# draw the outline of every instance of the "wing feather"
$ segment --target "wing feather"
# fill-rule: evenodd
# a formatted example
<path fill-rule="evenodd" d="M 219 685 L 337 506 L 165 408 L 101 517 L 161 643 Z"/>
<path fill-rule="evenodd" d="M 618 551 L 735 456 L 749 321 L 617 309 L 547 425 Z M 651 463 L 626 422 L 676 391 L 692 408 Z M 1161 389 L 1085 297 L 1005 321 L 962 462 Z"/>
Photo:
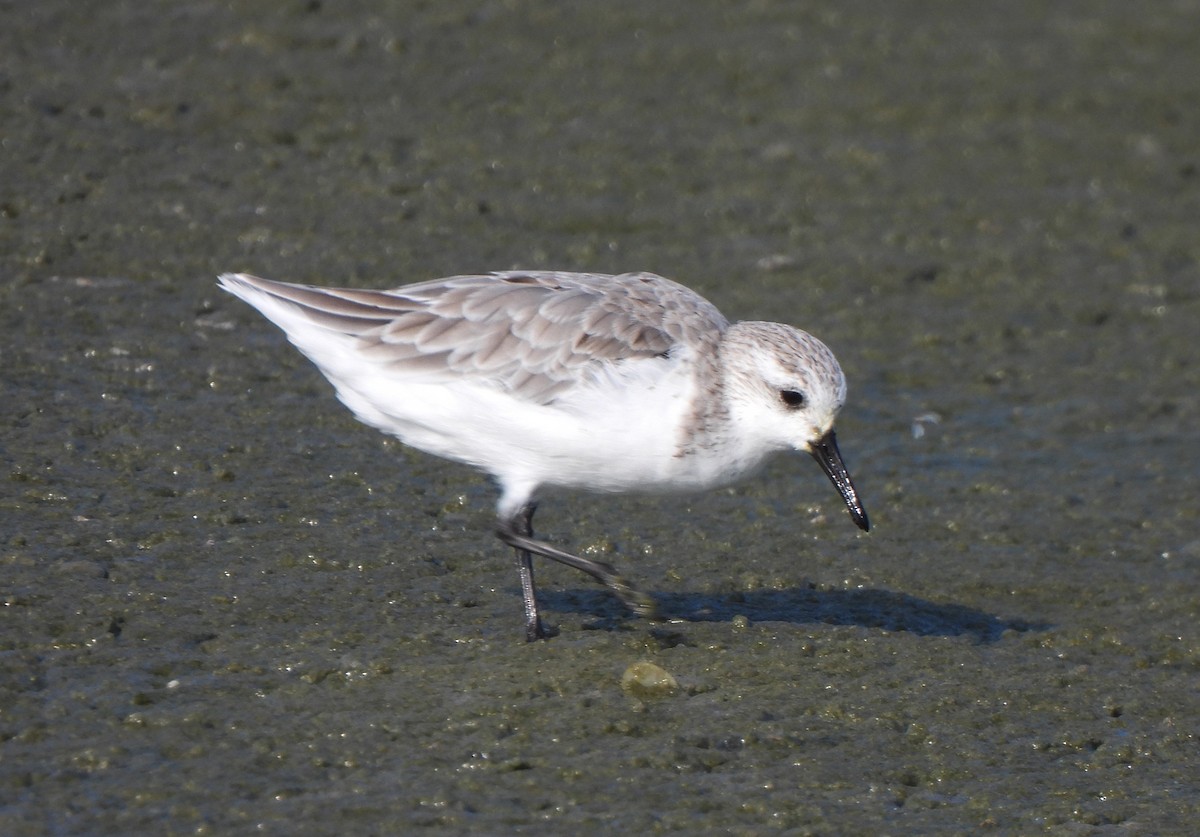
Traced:
<path fill-rule="evenodd" d="M 398 373 L 435 381 L 469 378 L 485 382 L 537 403 L 548 403 L 586 378 L 589 372 L 636 360 L 661 358 L 680 350 L 703 352 L 716 344 L 729 322 L 707 300 L 683 286 L 650 273 L 609 275 L 516 271 L 482 275 L 457 276 L 381 291 L 324 288 L 280 283 L 245 275 L 222 277 L 232 286 L 245 285 L 295 307 L 315 326 L 355 338 L 354 350 L 366 362 L 382 363 Z"/>

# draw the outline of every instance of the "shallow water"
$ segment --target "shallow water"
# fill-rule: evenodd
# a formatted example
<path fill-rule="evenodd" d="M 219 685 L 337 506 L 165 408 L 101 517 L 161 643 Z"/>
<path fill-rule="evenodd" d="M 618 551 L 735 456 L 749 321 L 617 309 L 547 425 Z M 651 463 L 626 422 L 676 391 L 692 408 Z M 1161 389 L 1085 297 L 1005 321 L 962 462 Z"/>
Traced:
<path fill-rule="evenodd" d="M 6 10 L 0 48 L 0 336 L 6 394 L 1 409 L 0 833 L 559 833 L 568 829 L 665 833 L 1189 833 L 1200 810 L 1200 636 L 1196 624 L 1200 555 L 1200 374 L 1194 328 L 1200 317 L 1198 4 L 845 4 L 613 4 L 185 3 L 83 5 L 49 1 Z M 480 475 L 402 448 L 354 422 L 316 372 L 256 313 L 214 289 L 216 272 L 241 268 L 279 279 L 374 286 L 508 266 L 666 273 L 700 290 L 733 318 L 779 319 L 813 331 L 836 350 L 852 386 L 838 437 L 874 525 L 860 534 L 808 457 L 784 457 L 738 488 L 685 498 L 545 497 L 538 534 L 611 562 L 659 600 L 666 622 L 629 619 L 605 591 L 563 567 L 537 568 L 554 640 L 525 645 L 513 562 L 491 535 L 493 490 Z M 622 690 L 622 675 L 642 660 L 660 665 L 679 685 L 658 695 Z"/>

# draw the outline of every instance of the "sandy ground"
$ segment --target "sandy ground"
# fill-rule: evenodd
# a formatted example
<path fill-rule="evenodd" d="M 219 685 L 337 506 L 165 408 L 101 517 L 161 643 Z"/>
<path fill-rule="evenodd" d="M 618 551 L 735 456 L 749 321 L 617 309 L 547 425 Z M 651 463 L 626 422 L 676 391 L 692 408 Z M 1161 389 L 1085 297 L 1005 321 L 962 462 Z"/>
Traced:
<path fill-rule="evenodd" d="M 184 2 L 86 4 L 49 0 L 0 7 L 0 482 L 0 833 L 21 834 L 434 833 L 1189 834 L 1200 816 L 1200 629 L 1200 350 L 1200 4 L 1089 2 L 991 4 Z M 537 519 L 541 536 L 614 563 L 659 601 L 666 622 L 630 619 L 602 589 L 564 568 L 538 566 L 554 640 L 524 644 L 513 559 L 491 536 L 493 489 L 474 472 L 412 452 L 355 423 L 316 372 L 255 312 L 215 290 L 215 273 L 230 269 L 312 283 L 378 286 L 504 267 L 659 271 L 699 289 L 733 318 L 786 320 L 832 345 L 851 382 L 838 436 L 875 528 L 859 534 L 808 457 L 784 457 L 738 488 L 685 498 L 547 496 Z M 630 693 L 621 678 L 637 662 L 657 664 L 679 682 L 674 692 Z"/>

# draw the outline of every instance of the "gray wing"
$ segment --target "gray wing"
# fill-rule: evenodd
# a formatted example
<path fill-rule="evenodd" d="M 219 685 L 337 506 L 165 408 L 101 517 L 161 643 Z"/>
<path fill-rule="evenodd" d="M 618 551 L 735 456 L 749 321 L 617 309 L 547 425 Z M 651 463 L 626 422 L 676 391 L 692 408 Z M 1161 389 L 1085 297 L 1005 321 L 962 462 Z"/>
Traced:
<path fill-rule="evenodd" d="M 235 278 L 298 308 L 317 326 L 358 338 L 357 350 L 364 358 L 395 368 L 397 372 L 430 378 L 486 380 L 532 402 L 545 403 L 586 377 L 588 368 L 631 360 L 665 357 L 682 350 L 703 351 L 714 346 L 729 323 L 713 305 L 686 287 L 651 273 L 617 275 L 514 271 L 482 275 L 458 276 L 382 291 L 324 288 L 275 282 L 244 275 Z"/>

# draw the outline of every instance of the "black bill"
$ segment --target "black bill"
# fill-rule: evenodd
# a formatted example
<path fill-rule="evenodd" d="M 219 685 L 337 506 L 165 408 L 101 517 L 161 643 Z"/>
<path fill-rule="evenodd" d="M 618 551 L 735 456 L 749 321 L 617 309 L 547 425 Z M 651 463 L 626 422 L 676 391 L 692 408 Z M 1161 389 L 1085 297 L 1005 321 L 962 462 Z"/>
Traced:
<path fill-rule="evenodd" d="M 835 433 L 832 429 L 810 446 L 809 451 L 840 493 L 855 524 L 865 531 L 869 531 L 868 517 L 855 489 L 837 446 Z"/>

